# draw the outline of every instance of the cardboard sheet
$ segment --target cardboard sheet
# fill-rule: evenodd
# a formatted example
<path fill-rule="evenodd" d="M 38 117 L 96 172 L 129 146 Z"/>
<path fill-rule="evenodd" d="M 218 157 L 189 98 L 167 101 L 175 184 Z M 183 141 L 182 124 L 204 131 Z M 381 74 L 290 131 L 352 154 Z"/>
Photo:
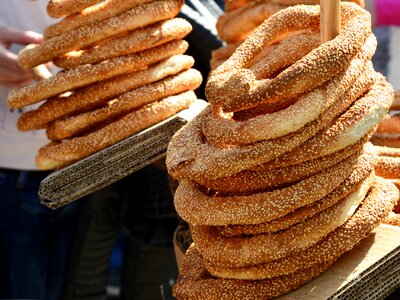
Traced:
<path fill-rule="evenodd" d="M 71 202 L 102 188 L 140 169 L 165 156 L 166 151 L 169 141 L 173 134 L 202 110 L 206 105 L 205 101 L 199 100 L 188 109 L 162 122 L 107 148 L 63 169 L 54 172 L 44 179 L 41 183 L 38 194 L 42 204 L 51 208 L 56 208 Z"/>
<path fill-rule="evenodd" d="M 382 224 L 367 238 L 349 252 L 345 254 L 330 268 L 325 272 L 307 284 L 292 292 L 276 299 L 283 300 L 331 300 L 335 299 L 358 300 L 374 300 L 383 299 L 400 287 L 400 227 L 393 226 Z"/>

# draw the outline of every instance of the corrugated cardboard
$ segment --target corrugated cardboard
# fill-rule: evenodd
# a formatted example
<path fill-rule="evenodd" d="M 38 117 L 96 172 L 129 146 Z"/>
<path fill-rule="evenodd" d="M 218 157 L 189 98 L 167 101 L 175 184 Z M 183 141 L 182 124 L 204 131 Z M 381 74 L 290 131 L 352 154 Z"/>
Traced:
<path fill-rule="evenodd" d="M 71 202 L 102 188 L 148 165 L 164 156 L 170 139 L 174 133 L 201 111 L 206 105 L 205 101 L 199 100 L 188 109 L 162 122 L 90 156 L 78 162 L 60 170 L 54 172 L 44 179 L 41 183 L 38 194 L 42 204 L 51 208 L 56 208 Z"/>

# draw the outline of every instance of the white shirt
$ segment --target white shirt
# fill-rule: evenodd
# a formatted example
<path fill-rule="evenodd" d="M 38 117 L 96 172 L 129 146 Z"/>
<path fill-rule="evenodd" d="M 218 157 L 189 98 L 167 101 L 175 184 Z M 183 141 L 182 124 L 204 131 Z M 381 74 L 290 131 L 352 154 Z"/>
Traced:
<path fill-rule="evenodd" d="M 39 148 L 45 145 L 48 141 L 43 130 L 37 131 L 21 132 L 16 129 L 16 123 L 22 111 L 15 110 L 13 111 L 7 107 L 6 99 L 10 90 L 6 87 L 0 86 L 0 168 L 6 168 L 24 170 L 35 170 L 35 157 Z M 37 0 L 33 1 L 23 0 L 0 0 L 0 22 L 11 27 L 42 33 L 45 28 L 58 20 L 50 18 L 47 14 L 46 7 L 48 0 Z M 17 53 L 23 47 L 14 45 L 11 49 L 12 52 Z"/>

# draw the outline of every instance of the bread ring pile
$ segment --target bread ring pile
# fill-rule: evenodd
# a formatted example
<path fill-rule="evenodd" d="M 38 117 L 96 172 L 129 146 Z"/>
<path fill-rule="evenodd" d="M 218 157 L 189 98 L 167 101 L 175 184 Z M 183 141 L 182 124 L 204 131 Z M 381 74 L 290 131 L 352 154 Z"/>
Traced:
<path fill-rule="evenodd" d="M 384 219 L 388 216 L 399 196 L 399 191 L 393 183 L 375 175 L 376 149 L 368 142 L 379 122 L 388 111 L 393 99 L 393 91 L 382 75 L 375 72 L 370 61 L 376 46 L 376 41 L 371 31 L 370 15 L 355 3 L 343 2 L 341 6 L 342 31 L 336 38 L 323 44 L 315 43 L 319 29 L 320 6 L 298 6 L 286 8 L 273 15 L 261 25 L 240 45 L 229 59 L 212 72 L 205 88 L 209 104 L 198 116 L 175 134 L 167 149 L 167 165 L 169 173 L 179 181 L 174 202 L 178 214 L 190 224 L 194 243 L 186 255 L 174 292 L 176 299 L 269 299 L 291 291 L 324 271 L 344 253 L 350 250 Z M 311 39 L 312 49 L 295 60 L 288 60 L 274 51 L 283 45 L 295 48 L 301 39 L 303 46 Z"/>
<path fill-rule="evenodd" d="M 389 113 L 382 119 L 378 125 L 377 132 L 373 136 L 371 140 L 373 144 L 380 146 L 395 148 L 400 148 L 400 91 L 396 91 L 395 94 L 394 100 L 391 106 Z"/>
<path fill-rule="evenodd" d="M 371 139 L 372 143 L 376 145 L 375 148 L 378 154 L 378 159 L 376 167 L 376 174 L 385 178 L 392 180 L 397 187 L 400 188 L 400 125 L 399 121 L 400 111 L 400 91 L 396 91 L 395 94 L 394 100 L 387 115 L 382 119 L 378 125 L 377 131 L 374 134 Z M 391 225 L 400 226 L 400 197 L 399 201 L 389 216 L 383 222 Z"/>
<path fill-rule="evenodd" d="M 225 0 L 225 13 L 219 17 L 216 25 L 218 34 L 221 40 L 225 42 L 225 46 L 215 50 L 212 52 L 211 69 L 214 69 L 226 60 L 234 51 L 240 43 L 244 40 L 265 20 L 278 11 L 292 5 L 305 4 L 314 5 L 319 4 L 319 0 L 259 0 L 255 1 L 245 0 Z M 294 61 L 303 56 L 316 47 L 315 43 L 319 43 L 319 38 L 301 41 L 303 37 L 299 36 L 295 38 L 300 45 L 297 47 L 290 47 L 291 43 L 286 45 L 282 45 L 274 52 L 279 52 L 287 58 Z M 355 2 L 364 8 L 364 0 L 343 0 Z"/>
<path fill-rule="evenodd" d="M 193 29 L 186 20 L 174 17 L 179 13 L 184 0 L 87 0 L 83 1 L 69 0 L 52 0 L 48 5 L 48 12 L 51 17 L 65 17 L 45 30 L 43 43 L 39 45 L 29 45 L 19 53 L 18 61 L 21 66 L 28 69 L 50 61 L 64 69 L 57 74 L 34 84 L 22 87 L 11 92 L 8 98 L 8 103 L 11 108 L 20 108 L 41 102 L 38 108 L 23 112 L 16 125 L 21 131 L 45 129 L 48 137 L 52 142 L 40 149 L 36 159 L 36 166 L 41 170 L 58 169 L 77 161 L 159 122 L 186 108 L 197 99 L 193 91 L 199 86 L 202 80 L 200 72 L 191 68 L 194 63 L 193 58 L 184 54 L 189 44 L 182 39 Z"/>

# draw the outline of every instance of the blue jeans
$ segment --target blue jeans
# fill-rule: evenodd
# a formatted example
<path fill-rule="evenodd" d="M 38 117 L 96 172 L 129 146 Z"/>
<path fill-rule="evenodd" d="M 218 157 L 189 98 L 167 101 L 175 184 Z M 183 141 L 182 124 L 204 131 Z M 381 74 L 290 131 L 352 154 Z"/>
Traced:
<path fill-rule="evenodd" d="M 37 193 L 40 182 L 43 176 L 38 172 L 25 173 L 24 186 L 16 188 L 21 176 L 21 172 L 0 169 L 0 298 L 24 299 L 58 300 L 64 277 L 65 270 L 72 240 L 76 227 L 79 209 L 79 201 L 55 210 L 52 210 L 40 204 Z"/>

